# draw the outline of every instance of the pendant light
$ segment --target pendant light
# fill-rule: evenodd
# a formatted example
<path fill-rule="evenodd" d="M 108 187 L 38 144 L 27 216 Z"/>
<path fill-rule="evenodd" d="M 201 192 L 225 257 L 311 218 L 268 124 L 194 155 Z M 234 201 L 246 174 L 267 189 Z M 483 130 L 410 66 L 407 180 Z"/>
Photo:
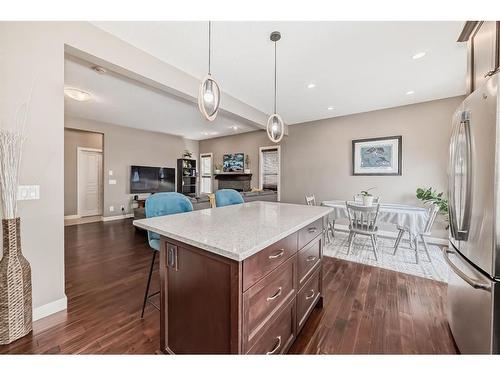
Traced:
<path fill-rule="evenodd" d="M 284 125 L 283 121 L 281 117 L 277 112 L 277 64 L 276 49 L 277 51 L 276 43 L 281 39 L 281 35 L 279 31 L 275 31 L 270 34 L 270 39 L 274 44 L 274 108 L 274 112 L 268 119 L 266 128 L 268 137 L 272 142 L 276 143 L 280 142 L 283 137 L 284 133 Z"/>
<path fill-rule="evenodd" d="M 208 23 L 208 73 L 202 81 L 199 88 L 198 101 L 199 109 L 204 118 L 209 121 L 215 120 L 219 109 L 220 99 L 220 90 L 218 85 L 211 75 L 211 20 Z"/>

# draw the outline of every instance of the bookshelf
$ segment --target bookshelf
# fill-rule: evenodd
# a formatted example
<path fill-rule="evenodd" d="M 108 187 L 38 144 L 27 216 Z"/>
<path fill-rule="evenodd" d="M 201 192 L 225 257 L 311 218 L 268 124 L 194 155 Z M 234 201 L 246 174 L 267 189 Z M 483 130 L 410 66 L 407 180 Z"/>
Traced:
<path fill-rule="evenodd" d="M 177 159 L 177 192 L 181 193 L 188 196 L 196 196 L 197 173 L 196 166 L 196 160 L 192 159 L 183 159 Z"/>

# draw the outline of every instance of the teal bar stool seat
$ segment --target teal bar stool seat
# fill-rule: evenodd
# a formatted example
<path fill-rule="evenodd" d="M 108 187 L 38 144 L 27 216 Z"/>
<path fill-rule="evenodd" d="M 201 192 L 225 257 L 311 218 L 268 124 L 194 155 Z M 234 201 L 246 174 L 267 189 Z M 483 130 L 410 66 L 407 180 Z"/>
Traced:
<path fill-rule="evenodd" d="M 145 202 L 145 210 L 146 218 L 150 218 L 154 217 L 163 216 L 192 211 L 193 207 L 191 201 L 185 196 L 179 193 L 173 192 L 168 192 L 166 193 L 159 193 L 151 195 Z M 142 309 L 141 318 L 143 318 L 146 304 L 150 298 L 160 293 L 158 292 L 149 295 L 149 291 L 156 255 L 160 248 L 160 236 L 159 234 L 149 231 L 147 233 L 149 245 L 153 251 L 153 255 L 148 278 Z M 151 302 L 157 309 L 158 307 Z"/>
<path fill-rule="evenodd" d="M 231 189 L 221 189 L 217 191 L 216 191 L 215 195 L 216 207 L 220 207 L 244 203 L 244 199 L 238 191 Z"/>

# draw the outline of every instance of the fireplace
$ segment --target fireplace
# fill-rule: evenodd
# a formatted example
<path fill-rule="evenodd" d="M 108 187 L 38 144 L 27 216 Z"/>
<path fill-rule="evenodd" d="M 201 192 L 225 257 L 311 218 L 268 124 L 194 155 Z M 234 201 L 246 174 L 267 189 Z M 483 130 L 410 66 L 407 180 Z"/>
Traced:
<path fill-rule="evenodd" d="M 215 175 L 215 179 L 218 180 L 218 189 L 233 189 L 242 192 L 251 190 L 251 178 L 252 174 L 238 173 L 233 172 L 231 173 L 223 173 Z"/>

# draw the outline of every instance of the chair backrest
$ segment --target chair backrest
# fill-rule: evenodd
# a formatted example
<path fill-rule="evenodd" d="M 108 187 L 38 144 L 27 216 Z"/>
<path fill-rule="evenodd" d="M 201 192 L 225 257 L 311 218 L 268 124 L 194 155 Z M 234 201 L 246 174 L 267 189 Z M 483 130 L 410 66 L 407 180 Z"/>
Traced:
<path fill-rule="evenodd" d="M 315 206 L 316 204 L 315 195 L 313 194 L 309 196 L 307 194 L 305 197 L 306 204 L 310 206 Z"/>
<path fill-rule="evenodd" d="M 439 206 L 437 204 L 433 204 L 429 207 L 428 212 L 428 218 L 425 226 L 424 233 L 425 234 L 429 234 L 431 231 L 433 225 L 438 214 L 439 210 Z"/>
<path fill-rule="evenodd" d="M 191 202 L 185 195 L 174 192 L 167 192 L 163 193 L 157 193 L 150 196 L 146 199 L 145 206 L 145 213 L 147 218 L 170 215 L 179 213 L 192 211 L 193 207 Z M 160 236 L 154 232 L 148 231 L 148 240 L 151 246 L 151 240 L 158 240 Z"/>
<path fill-rule="evenodd" d="M 216 207 L 220 207 L 244 203 L 244 200 L 241 194 L 237 191 L 233 189 L 220 189 L 215 192 L 215 195 Z"/>
<path fill-rule="evenodd" d="M 363 199 L 361 194 L 355 194 L 353 197 L 353 201 L 356 203 L 363 203 Z M 374 197 L 372 202 L 376 204 L 380 202 L 380 197 Z"/>
<path fill-rule="evenodd" d="M 366 231 L 372 231 L 375 229 L 377 222 L 379 210 L 379 204 L 374 205 L 370 206 L 363 206 L 356 204 L 346 202 L 346 206 L 348 214 L 349 223 L 352 229 Z"/>

